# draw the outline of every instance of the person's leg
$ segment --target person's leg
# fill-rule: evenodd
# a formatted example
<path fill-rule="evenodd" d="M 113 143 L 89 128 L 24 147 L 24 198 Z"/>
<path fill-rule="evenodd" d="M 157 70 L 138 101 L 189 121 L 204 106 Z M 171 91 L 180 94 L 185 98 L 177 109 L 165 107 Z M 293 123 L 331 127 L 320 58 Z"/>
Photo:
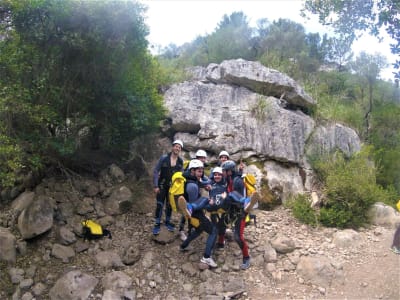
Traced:
<path fill-rule="evenodd" d="M 206 264 L 211 267 L 214 268 L 218 266 L 212 258 L 211 256 L 213 248 L 215 244 L 216 238 L 216 230 L 215 226 L 213 226 L 209 219 L 202 212 L 202 215 L 197 217 L 199 218 L 202 229 L 208 233 L 208 237 L 206 241 L 206 244 L 203 257 L 201 260 L 202 263 Z"/>
<path fill-rule="evenodd" d="M 164 205 L 165 191 L 164 189 L 160 188 L 160 192 L 156 195 L 156 201 L 155 220 L 155 224 L 153 230 L 153 234 L 155 235 L 159 234 L 162 215 Z"/>
<path fill-rule="evenodd" d="M 394 236 L 391 248 L 392 248 L 392 250 L 398 254 L 400 254 L 400 226 L 399 224 L 394 234 Z"/>
<path fill-rule="evenodd" d="M 208 198 L 202 197 L 197 201 L 189 204 L 183 196 L 179 196 L 178 199 L 178 207 L 179 209 L 183 214 L 186 218 L 190 218 L 192 214 L 196 211 L 200 211 L 205 208 L 208 204 L 209 200 Z"/>
<path fill-rule="evenodd" d="M 225 225 L 225 213 L 222 213 L 218 220 L 217 227 L 217 233 L 218 237 L 216 246 L 218 250 L 219 249 L 223 249 L 225 245 L 226 223 Z"/>
<path fill-rule="evenodd" d="M 242 269 L 246 269 L 250 267 L 250 257 L 249 252 L 248 245 L 245 239 L 244 238 L 244 231 L 246 222 L 245 220 L 245 216 L 242 216 L 244 217 L 238 219 L 235 224 L 234 236 L 235 240 L 241 249 L 242 251 L 243 258 L 243 262 L 241 266 Z"/>
<path fill-rule="evenodd" d="M 166 206 L 165 213 L 166 214 L 165 223 L 166 226 L 169 231 L 174 231 L 175 225 L 171 223 L 172 209 L 171 205 L 169 201 L 168 193 L 165 193 L 164 200 Z"/>
<path fill-rule="evenodd" d="M 185 229 L 186 219 L 184 215 L 182 215 L 180 220 L 179 227 L 179 234 L 180 238 L 182 241 L 186 240 L 187 237 L 185 233 Z"/>
<path fill-rule="evenodd" d="M 196 239 L 204 230 L 204 229 L 201 225 L 202 225 L 200 221 L 200 224 L 195 230 L 191 230 L 188 237 L 187 238 L 180 246 L 181 251 L 182 250 L 185 250 L 192 240 Z M 194 218 L 198 218 L 200 220 L 201 214 L 198 213 L 200 212 L 195 212 L 193 215 Z"/>
<path fill-rule="evenodd" d="M 200 220 L 203 230 L 208 233 L 208 237 L 206 241 L 206 245 L 204 255 L 205 258 L 209 258 L 211 256 L 216 240 L 217 236 L 217 232 L 216 228 L 204 214 Z"/>

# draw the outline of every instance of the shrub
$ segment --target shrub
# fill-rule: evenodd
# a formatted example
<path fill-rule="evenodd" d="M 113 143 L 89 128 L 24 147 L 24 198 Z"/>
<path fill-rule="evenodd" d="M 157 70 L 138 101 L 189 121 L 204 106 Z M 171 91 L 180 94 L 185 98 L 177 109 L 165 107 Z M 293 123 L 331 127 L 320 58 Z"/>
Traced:
<path fill-rule="evenodd" d="M 300 221 L 306 224 L 308 224 L 312 226 L 316 226 L 319 224 L 318 217 L 318 213 L 311 206 L 311 204 L 309 200 L 306 196 L 306 195 L 299 194 L 294 197 L 288 201 L 286 202 L 286 206 L 292 209 L 292 212 L 295 217 Z"/>
<path fill-rule="evenodd" d="M 376 169 L 374 164 L 370 158 L 372 151 L 372 147 L 364 147 L 361 151 L 347 161 L 341 153 L 337 152 L 324 160 L 317 161 L 315 166 L 325 184 L 326 201 L 320 211 L 319 221 L 326 226 L 344 228 L 356 228 L 368 223 L 368 211 L 374 202 L 378 201 L 385 202 L 390 202 L 393 195 L 376 184 Z"/>

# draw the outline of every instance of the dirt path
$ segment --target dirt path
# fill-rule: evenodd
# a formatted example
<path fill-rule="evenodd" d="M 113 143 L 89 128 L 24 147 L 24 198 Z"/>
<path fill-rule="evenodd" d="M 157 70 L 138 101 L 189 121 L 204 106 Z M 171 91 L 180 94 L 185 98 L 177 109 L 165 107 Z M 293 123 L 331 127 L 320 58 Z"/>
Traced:
<path fill-rule="evenodd" d="M 395 254 L 389 250 L 393 237 L 394 230 L 378 227 L 361 233 L 367 239 L 360 248 L 347 257 L 338 253 L 337 260 L 346 260 L 343 264 L 343 281 L 339 281 L 333 282 L 331 286 L 326 289 L 302 283 L 300 283 L 295 273 L 284 272 L 279 280 L 272 280 L 254 285 L 250 290 L 248 295 L 250 299 L 336 299 L 358 300 L 375 299 L 387 299 L 396 300 L 400 299 L 400 255 Z"/>

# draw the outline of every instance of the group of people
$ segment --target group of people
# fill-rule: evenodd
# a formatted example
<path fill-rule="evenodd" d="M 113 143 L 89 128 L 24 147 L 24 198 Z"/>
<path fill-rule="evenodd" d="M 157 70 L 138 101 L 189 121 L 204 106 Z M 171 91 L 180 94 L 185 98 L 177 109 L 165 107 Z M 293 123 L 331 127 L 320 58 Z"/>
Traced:
<path fill-rule="evenodd" d="M 225 245 L 225 238 L 227 226 L 232 225 L 235 240 L 242 251 L 243 260 L 240 268 L 245 269 L 250 267 L 249 247 L 244 237 L 246 218 L 252 208 L 261 198 L 256 192 L 251 195 L 246 195 L 246 189 L 243 181 L 242 174 L 244 166 L 241 162 L 237 168 L 235 161 L 229 160 L 229 153 L 225 151 L 220 151 L 217 166 L 212 169 L 209 177 L 205 176 L 204 168 L 207 157 L 205 150 L 198 150 L 195 158 L 190 161 L 185 170 L 183 160 L 179 155 L 184 143 L 180 140 L 175 140 L 172 144 L 171 152 L 160 157 L 153 173 L 153 184 L 157 202 L 155 214 L 155 224 L 153 228 L 153 234 L 157 236 L 160 232 L 161 221 L 164 205 L 165 207 L 165 226 L 170 231 L 175 231 L 175 225 L 171 223 L 172 208 L 168 200 L 168 193 L 171 183 L 172 174 L 181 170 L 186 181 L 183 194 L 177 196 L 175 200 L 182 215 L 179 227 L 179 234 L 182 240 L 180 251 L 187 251 L 191 242 L 204 232 L 208 233 L 204 253 L 200 261 L 212 268 L 218 267 L 212 256 L 214 249 L 223 249 Z M 187 225 L 187 234 L 184 232 Z"/>

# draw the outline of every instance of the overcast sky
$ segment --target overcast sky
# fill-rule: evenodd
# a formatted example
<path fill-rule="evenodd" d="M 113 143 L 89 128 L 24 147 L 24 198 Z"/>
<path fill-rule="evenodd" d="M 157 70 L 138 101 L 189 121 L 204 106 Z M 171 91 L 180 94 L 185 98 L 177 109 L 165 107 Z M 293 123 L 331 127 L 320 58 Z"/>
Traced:
<path fill-rule="evenodd" d="M 280 18 L 286 18 L 299 23 L 303 24 L 307 32 L 319 32 L 321 35 L 328 30 L 317 22 L 317 17 L 310 20 L 306 20 L 300 16 L 300 11 L 303 1 L 299 0 L 191 0 L 138 0 L 148 6 L 146 22 L 150 29 L 149 41 L 152 45 L 164 47 L 172 43 L 179 46 L 187 42 L 191 42 L 199 35 L 203 36 L 212 33 L 225 14 L 229 16 L 233 12 L 242 11 L 247 17 L 251 26 L 255 27 L 257 19 L 266 18 L 271 22 Z M 365 35 L 362 39 L 354 44 L 353 50 L 356 54 L 363 50 L 371 54 L 378 52 L 387 57 L 389 62 L 394 62 L 394 57 L 390 52 L 388 44 L 379 44 L 376 38 Z M 390 68 L 380 75 L 387 79 L 393 78 L 392 71 L 394 71 Z"/>

